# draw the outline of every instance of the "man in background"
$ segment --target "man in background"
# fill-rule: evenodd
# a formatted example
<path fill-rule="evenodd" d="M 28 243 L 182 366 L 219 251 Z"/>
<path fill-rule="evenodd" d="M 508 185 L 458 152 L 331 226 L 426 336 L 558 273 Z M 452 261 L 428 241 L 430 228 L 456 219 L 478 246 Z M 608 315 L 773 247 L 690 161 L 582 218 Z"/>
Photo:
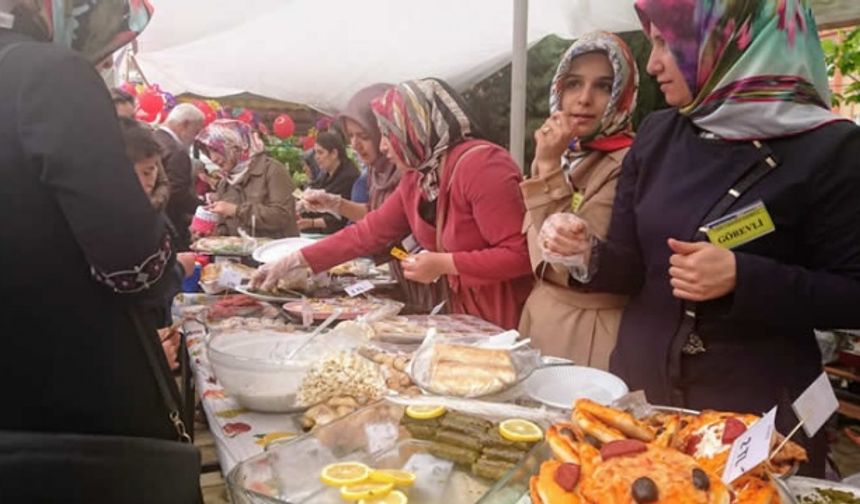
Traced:
<path fill-rule="evenodd" d="M 179 241 L 177 250 L 187 250 L 190 245 L 190 235 L 189 228 L 193 214 L 200 203 L 194 192 L 194 182 L 191 159 L 189 155 L 189 149 L 197 135 L 204 126 L 205 115 L 196 107 L 190 104 L 179 104 L 171 111 L 165 123 L 155 133 L 155 138 L 162 148 L 162 163 L 167 174 L 170 188 L 170 197 L 167 205 L 166 214 L 177 230 Z"/>

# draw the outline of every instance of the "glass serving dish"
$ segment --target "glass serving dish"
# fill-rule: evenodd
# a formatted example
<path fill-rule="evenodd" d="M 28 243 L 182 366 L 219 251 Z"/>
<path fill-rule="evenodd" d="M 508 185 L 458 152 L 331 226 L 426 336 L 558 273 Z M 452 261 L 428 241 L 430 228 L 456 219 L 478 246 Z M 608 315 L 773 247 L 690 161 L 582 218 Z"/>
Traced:
<path fill-rule="evenodd" d="M 517 502 L 498 500 L 487 501 L 481 500 L 494 485 L 493 481 L 473 476 L 468 469 L 430 455 L 428 451 L 429 442 L 412 438 L 408 431 L 400 424 L 405 408 L 385 401 L 380 401 L 289 442 L 270 445 L 264 453 L 240 463 L 227 475 L 227 482 L 233 503 L 330 504 L 343 502 L 337 489 L 322 485 L 319 475 L 325 466 L 337 462 L 361 462 L 375 469 L 405 469 L 416 474 L 416 483 L 404 491 L 408 495 L 410 504 L 473 504 L 477 502 Z M 523 467 L 537 466 L 542 459 L 531 453 L 540 448 L 540 443 L 525 455 L 528 462 Z M 524 478 L 526 490 L 529 478 Z"/>

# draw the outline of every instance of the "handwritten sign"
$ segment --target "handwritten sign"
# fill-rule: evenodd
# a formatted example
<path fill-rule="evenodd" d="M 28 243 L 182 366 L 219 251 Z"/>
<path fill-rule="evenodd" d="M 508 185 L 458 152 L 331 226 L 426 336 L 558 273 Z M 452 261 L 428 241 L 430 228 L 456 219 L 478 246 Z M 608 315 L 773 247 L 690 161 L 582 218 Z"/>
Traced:
<path fill-rule="evenodd" d="M 363 280 L 348 286 L 344 289 L 347 294 L 351 297 L 355 297 L 359 295 L 373 290 L 375 286 L 371 282 L 367 280 Z"/>
<path fill-rule="evenodd" d="M 793 410 L 802 424 L 804 430 L 809 437 L 814 436 L 838 408 L 839 404 L 826 373 L 822 373 L 798 398 L 792 405 Z"/>
<path fill-rule="evenodd" d="M 734 441 L 730 452 L 727 464 L 722 477 L 723 481 L 728 484 L 757 466 L 768 458 L 772 439 L 775 429 L 775 422 L 777 407 L 775 406 Z"/>

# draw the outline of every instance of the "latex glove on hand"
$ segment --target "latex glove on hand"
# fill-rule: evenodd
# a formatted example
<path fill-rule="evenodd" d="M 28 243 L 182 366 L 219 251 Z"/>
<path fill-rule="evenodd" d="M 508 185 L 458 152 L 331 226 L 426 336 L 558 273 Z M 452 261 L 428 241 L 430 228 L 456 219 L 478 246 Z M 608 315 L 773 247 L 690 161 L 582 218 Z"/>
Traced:
<path fill-rule="evenodd" d="M 327 212 L 339 216 L 339 210 L 342 198 L 340 195 L 328 193 L 326 191 L 317 189 L 309 189 L 304 192 L 302 201 L 304 207 L 307 211 L 320 213 Z"/>
<path fill-rule="evenodd" d="M 288 278 L 290 274 L 296 270 L 309 267 L 306 261 L 300 251 L 296 251 L 275 262 L 266 264 L 262 266 L 256 271 L 251 280 L 251 288 L 266 291 L 271 291 L 275 289 L 281 279 Z"/>
<path fill-rule="evenodd" d="M 556 213 L 548 217 L 544 222 L 538 234 L 538 243 L 545 261 L 552 264 L 558 264 L 569 267 L 587 265 L 590 258 L 592 243 L 592 236 L 587 222 L 572 213 Z"/>
<path fill-rule="evenodd" d="M 685 242 L 669 238 L 668 245 L 674 254 L 670 258 L 669 274 L 671 278 L 670 282 L 673 289 L 673 294 L 676 298 L 698 302 L 712 300 L 725 296 L 735 290 L 737 269 L 735 255 L 731 251 L 708 242 Z"/>
<path fill-rule="evenodd" d="M 428 284 L 436 282 L 442 275 L 449 274 L 458 274 L 453 261 L 453 257 L 451 253 L 423 252 L 409 257 L 400 262 L 404 271 L 405 278 L 412 281 L 424 284 Z"/>

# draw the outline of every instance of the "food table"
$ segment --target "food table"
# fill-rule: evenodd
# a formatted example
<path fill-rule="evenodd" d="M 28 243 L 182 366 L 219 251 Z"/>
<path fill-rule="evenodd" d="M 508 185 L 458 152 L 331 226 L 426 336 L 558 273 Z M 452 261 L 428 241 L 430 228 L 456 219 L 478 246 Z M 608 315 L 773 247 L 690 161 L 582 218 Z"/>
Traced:
<path fill-rule="evenodd" d="M 416 480 L 408 490 L 410 503 L 436 502 L 527 503 L 530 492 L 557 492 L 558 472 L 572 463 L 564 457 L 604 457 L 599 470 L 618 455 L 659 464 L 692 466 L 723 463 L 692 452 L 673 451 L 663 436 L 675 425 L 675 435 L 701 441 L 696 435 L 677 430 L 677 415 L 682 414 L 708 428 L 717 425 L 728 432 L 731 422 L 742 422 L 743 430 L 758 419 L 751 415 L 726 414 L 699 417 L 693 412 L 671 412 L 636 421 L 622 411 L 585 404 L 570 414 L 571 424 L 560 410 L 519 407 L 526 385 L 519 383 L 488 404 L 481 400 L 456 400 L 432 396 L 412 399 L 396 396 L 380 401 L 363 403 L 354 413 L 322 422 L 306 435 L 304 413 L 263 413 L 249 410 L 228 394 L 215 375 L 206 342 L 219 336 L 218 330 L 189 314 L 201 308 L 212 310 L 211 302 L 226 299 L 210 296 L 184 296 L 179 298 L 174 314 L 186 318 L 183 325 L 202 407 L 209 421 L 222 469 L 228 480 L 234 502 L 339 502 L 338 490 L 319 482 L 328 466 L 351 463 L 373 473 L 405 469 Z M 539 442 L 521 446 L 499 438 L 497 434 L 511 417 L 533 421 L 545 432 L 547 443 Z M 389 317 L 378 325 L 408 340 L 426 335 L 415 334 L 407 317 Z M 563 429 L 573 424 L 601 442 L 601 449 L 588 448 L 588 443 L 564 441 Z M 761 483 L 752 478 L 734 493 L 746 492 L 755 496 L 783 491 L 776 481 Z M 585 472 L 582 490 L 595 495 L 611 491 L 612 485 L 631 485 L 632 480 L 599 485 Z M 408 409 L 418 406 L 432 410 L 435 404 L 444 404 L 442 417 L 425 420 L 411 416 Z M 695 493 L 701 483 L 701 476 L 677 491 Z M 801 482 L 813 492 L 824 484 L 815 480 Z M 617 441 L 623 445 L 620 454 L 615 447 L 608 456 L 603 449 Z M 619 417 L 640 429 L 620 431 L 626 424 L 616 422 Z M 390 489 L 392 496 L 406 495 L 407 488 Z M 712 480 L 714 492 L 727 490 Z M 789 504 L 794 500 L 783 493 L 782 502 Z M 714 434 L 726 444 L 726 433 Z M 483 327 L 488 332 L 500 332 L 500 328 Z M 542 504 L 553 504 L 553 499 L 547 497 Z"/>

